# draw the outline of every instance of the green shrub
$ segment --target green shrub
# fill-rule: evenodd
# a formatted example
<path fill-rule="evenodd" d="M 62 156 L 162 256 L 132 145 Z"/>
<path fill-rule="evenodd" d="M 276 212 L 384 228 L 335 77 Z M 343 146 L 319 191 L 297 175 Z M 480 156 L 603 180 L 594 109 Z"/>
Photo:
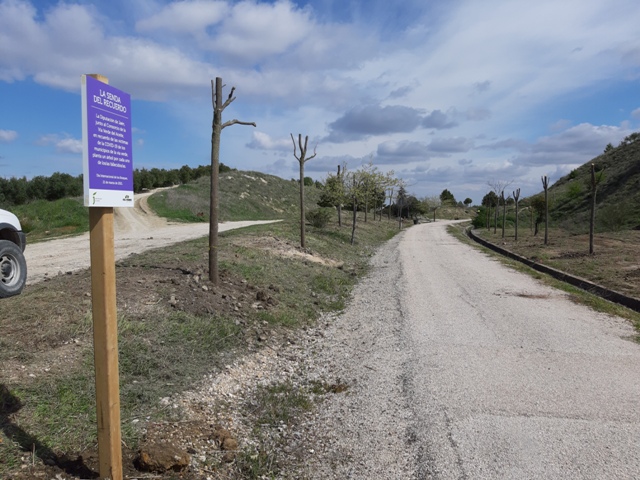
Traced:
<path fill-rule="evenodd" d="M 334 213 L 332 208 L 320 208 L 306 212 L 305 218 L 311 225 L 317 228 L 324 228 L 328 223 Z"/>
<path fill-rule="evenodd" d="M 568 198 L 572 200 L 575 199 L 580 198 L 583 194 L 583 186 L 581 183 L 577 182 L 574 182 L 570 183 L 567 189 L 567 194 Z"/>
<path fill-rule="evenodd" d="M 596 221 L 602 231 L 606 231 L 611 232 L 620 231 L 625 228 L 627 224 L 633 220 L 633 213 L 630 205 L 625 203 L 619 204 L 611 204 L 596 210 Z"/>

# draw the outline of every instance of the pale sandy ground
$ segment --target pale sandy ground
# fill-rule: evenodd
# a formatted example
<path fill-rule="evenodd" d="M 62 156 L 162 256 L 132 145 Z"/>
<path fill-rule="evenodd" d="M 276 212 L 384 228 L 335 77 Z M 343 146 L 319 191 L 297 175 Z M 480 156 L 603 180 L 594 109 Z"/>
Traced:
<path fill-rule="evenodd" d="M 116 260 L 120 260 L 132 254 L 205 236 L 209 233 L 209 223 L 186 224 L 180 223 L 170 223 L 154 214 L 146 202 L 151 192 L 135 195 L 135 208 L 116 208 L 114 216 L 114 235 Z M 36 283 L 59 274 L 90 268 L 90 248 L 89 233 L 81 235 L 52 240 L 28 245 L 25 253 L 28 269 L 28 284 Z M 273 221 L 242 221 L 238 222 L 228 222 L 219 224 L 219 232 L 264 223 L 269 223 Z"/>

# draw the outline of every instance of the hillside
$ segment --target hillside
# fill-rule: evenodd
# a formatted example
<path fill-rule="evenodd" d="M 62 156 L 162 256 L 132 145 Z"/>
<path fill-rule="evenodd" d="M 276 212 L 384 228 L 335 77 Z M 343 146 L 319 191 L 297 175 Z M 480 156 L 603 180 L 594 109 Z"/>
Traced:
<path fill-rule="evenodd" d="M 271 219 L 279 219 L 297 214 L 299 207 L 299 183 L 259 172 L 247 171 L 232 171 L 219 174 L 219 208 L 221 221 Z M 160 215 L 170 219 L 190 221 L 209 221 L 209 179 L 204 177 L 193 182 L 182 185 L 177 188 L 158 192 L 150 197 L 149 202 L 155 211 Z M 320 196 L 320 190 L 314 186 L 309 186 L 304 188 L 307 208 L 314 208 Z"/>
<path fill-rule="evenodd" d="M 552 222 L 570 231 L 584 230 L 583 225 L 588 224 L 590 211 L 590 201 L 591 163 L 595 164 L 596 172 L 602 172 L 602 179 L 597 190 L 597 231 L 611 231 L 632 228 L 640 225 L 640 140 L 613 148 L 591 160 L 558 180 L 549 188 L 550 208 L 550 215 Z"/>
<path fill-rule="evenodd" d="M 282 219 L 286 217 L 295 217 L 299 210 L 299 186 L 297 182 L 257 172 L 234 171 L 221 172 L 219 181 L 220 193 L 219 205 L 221 221 Z M 88 215 L 84 206 L 82 197 L 71 197 L 51 201 L 43 200 L 32 201 L 22 205 L 11 206 L 11 211 L 18 216 L 30 243 L 66 235 L 77 235 L 89 230 Z M 195 181 L 153 194 L 149 201 L 153 208 L 159 215 L 175 221 L 207 222 L 209 218 L 209 177 L 202 177 Z M 305 187 L 307 208 L 314 208 L 320 196 L 320 190 L 314 186 Z"/>

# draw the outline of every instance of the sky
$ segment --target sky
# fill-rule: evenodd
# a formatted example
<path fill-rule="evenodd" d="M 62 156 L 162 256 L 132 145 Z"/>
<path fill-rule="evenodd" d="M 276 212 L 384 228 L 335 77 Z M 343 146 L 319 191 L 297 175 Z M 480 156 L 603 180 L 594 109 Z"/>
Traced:
<path fill-rule="evenodd" d="M 234 125 L 222 130 L 220 162 L 235 168 L 297 179 L 299 169 L 290 135 L 309 136 L 309 149 L 318 155 L 305 164 L 305 174 L 320 181 L 344 162 L 351 171 L 370 161 L 382 172 L 393 171 L 416 197 L 439 195 L 446 188 L 460 201 L 468 197 L 478 204 L 494 182 L 509 183 L 507 190 L 521 188 L 521 198 L 540 192 L 543 174 L 555 181 L 640 128 L 640 9 L 636 0 L 352 0 L 270 1 L 248 0 L 123 0 L 97 1 L 0 0 L 0 174 L 3 178 L 82 172 L 81 74 L 98 73 L 107 77 L 111 85 L 131 95 L 134 168 L 176 168 L 210 163 L 212 111 L 211 80 L 222 77 L 225 100 L 233 86 L 236 99 L 224 110 L 222 119 L 256 123 L 257 127 Z"/>

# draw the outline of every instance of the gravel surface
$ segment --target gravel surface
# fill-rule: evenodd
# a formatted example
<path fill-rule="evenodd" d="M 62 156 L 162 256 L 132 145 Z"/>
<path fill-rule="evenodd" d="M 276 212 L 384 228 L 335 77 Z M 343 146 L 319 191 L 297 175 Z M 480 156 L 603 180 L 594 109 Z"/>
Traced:
<path fill-rule="evenodd" d="M 114 237 L 116 261 L 133 254 L 209 235 L 209 223 L 171 223 L 153 213 L 146 202 L 152 192 L 135 195 L 135 208 L 114 208 Z M 90 264 L 90 247 L 89 232 L 82 235 L 57 239 L 28 245 L 25 252 L 28 268 L 27 284 L 33 284 L 57 275 L 89 268 Z M 227 230 L 265 223 L 270 223 L 274 221 L 238 221 L 219 224 L 219 233 Z"/>
<path fill-rule="evenodd" d="M 640 478 L 640 346 L 629 339 L 635 332 L 625 320 L 598 313 L 571 302 L 565 295 L 505 266 L 446 234 L 446 221 L 412 227 L 382 247 L 372 260 L 374 269 L 357 287 L 347 310 L 337 317 L 324 319 L 317 328 L 300 333 L 287 347 L 267 350 L 205 383 L 203 391 L 191 393 L 190 402 L 212 402 L 220 393 L 245 398 L 255 383 L 290 378 L 296 383 L 315 378 L 347 384 L 346 392 L 329 396 L 295 431 L 281 434 L 299 440 L 288 445 L 304 448 L 305 472 L 283 472 L 284 478 L 347 479 L 553 479 Z M 248 429 L 240 417 L 229 420 L 236 430 Z"/>

